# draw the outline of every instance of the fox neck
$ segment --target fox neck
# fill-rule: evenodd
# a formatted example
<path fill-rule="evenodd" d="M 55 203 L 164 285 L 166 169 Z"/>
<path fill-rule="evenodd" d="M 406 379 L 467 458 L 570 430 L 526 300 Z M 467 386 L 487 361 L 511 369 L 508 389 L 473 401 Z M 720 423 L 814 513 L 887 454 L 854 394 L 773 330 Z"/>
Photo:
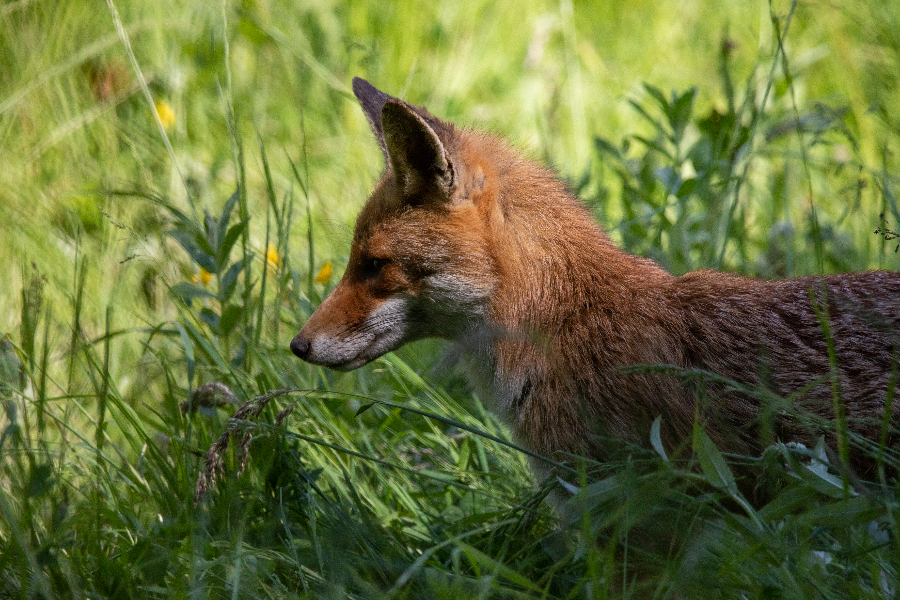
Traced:
<path fill-rule="evenodd" d="M 588 212 L 550 172 L 525 162 L 520 168 L 524 173 L 505 174 L 498 194 L 504 221 L 492 248 L 500 283 L 492 299 L 490 313 L 494 324 L 522 333 L 529 332 L 541 335 L 556 335 L 565 324 L 586 311 L 621 311 L 623 294 L 635 302 L 673 277 L 652 261 L 632 256 L 620 250 L 595 223 Z"/>
<path fill-rule="evenodd" d="M 490 300 L 487 334 L 481 347 L 481 380 L 488 383 L 497 408 L 517 430 L 516 421 L 522 421 L 529 395 L 558 394 L 561 402 L 578 384 L 560 379 L 560 373 L 580 372 L 584 374 L 604 367 L 602 362 L 628 364 L 666 361 L 667 357 L 614 355 L 619 349 L 606 356 L 585 348 L 589 339 L 594 348 L 618 328 L 633 330 L 637 321 L 665 301 L 659 295 L 673 277 L 652 261 L 634 257 L 618 249 L 597 226 L 586 209 L 550 173 L 527 162 L 501 177 L 498 199 L 503 226 L 495 227 L 493 254 L 500 284 Z M 548 448 L 555 446 L 553 440 L 547 439 Z M 520 437 L 532 437 L 526 432 L 520 432 Z"/>

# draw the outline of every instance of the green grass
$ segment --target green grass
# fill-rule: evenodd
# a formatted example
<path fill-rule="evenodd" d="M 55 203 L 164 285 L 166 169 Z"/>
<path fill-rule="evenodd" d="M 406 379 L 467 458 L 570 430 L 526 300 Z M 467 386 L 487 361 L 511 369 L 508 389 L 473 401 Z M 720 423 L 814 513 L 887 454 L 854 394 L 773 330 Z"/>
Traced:
<path fill-rule="evenodd" d="M 7 267 L 0 313 L 0 597 L 671 598 L 887 598 L 896 596 L 900 561 L 897 489 L 888 481 L 859 489 L 806 461 L 822 451 L 771 447 L 758 470 L 774 492 L 763 507 L 747 501 L 730 468 L 746 458 L 722 456 L 698 430 L 692 460 L 674 463 L 651 449 L 634 448 L 629 461 L 585 466 L 567 490 L 557 481 L 537 482 L 502 424 L 470 390 L 463 371 L 442 366 L 447 347 L 423 341 L 350 374 L 335 373 L 298 362 L 287 349 L 288 341 L 337 280 L 346 260 L 353 220 L 382 166 L 380 154 L 348 86 L 354 74 L 455 122 L 499 132 L 560 171 L 618 243 L 679 273 L 708 266 L 768 277 L 898 266 L 895 244 L 872 232 L 883 223 L 896 231 L 900 128 L 900 6 L 887 1 L 823 4 L 680 2 L 441 3 L 115 2 L 124 37 L 105 1 L 55 3 L 21 0 L 0 6 L 0 259 Z M 195 492 L 208 450 L 230 426 L 235 433 L 221 453 L 224 474 L 195 505 Z M 569 521 L 558 519 L 544 495 L 570 496 Z M 173 121 L 156 123 L 149 97 L 172 108 Z M 238 406 L 252 399 L 260 412 L 229 422 Z M 336 267 L 330 280 L 315 280 L 328 261 Z"/>

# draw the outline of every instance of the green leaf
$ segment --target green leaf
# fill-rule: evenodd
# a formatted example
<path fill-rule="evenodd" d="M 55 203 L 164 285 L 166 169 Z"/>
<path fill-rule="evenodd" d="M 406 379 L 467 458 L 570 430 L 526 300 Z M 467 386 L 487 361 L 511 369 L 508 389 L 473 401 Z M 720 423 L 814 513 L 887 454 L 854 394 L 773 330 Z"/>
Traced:
<path fill-rule="evenodd" d="M 463 438 L 461 443 L 458 457 L 457 464 L 458 469 L 463 470 L 467 468 L 471 454 L 471 449 L 470 442 L 468 438 Z"/>
<path fill-rule="evenodd" d="M 45 463 L 43 464 L 36 464 L 32 465 L 29 471 L 29 478 L 27 492 L 29 498 L 41 497 L 53 487 L 53 465 Z"/>
<path fill-rule="evenodd" d="M 219 241 L 218 230 L 218 224 L 216 219 L 206 211 L 204 211 L 204 231 L 203 235 L 199 236 L 197 241 L 201 248 L 208 248 L 209 254 L 215 256 Z"/>
<path fill-rule="evenodd" d="M 617 475 L 613 475 L 606 478 L 589 484 L 584 490 L 584 496 L 587 498 L 593 498 L 598 499 L 607 498 L 611 496 L 620 496 L 622 488 L 622 478 Z"/>
<path fill-rule="evenodd" d="M 622 160 L 622 155 L 619 149 L 615 145 L 603 138 L 599 137 L 595 137 L 594 142 L 595 149 L 599 155 L 609 155 L 619 160 Z"/>
<path fill-rule="evenodd" d="M 239 190 L 236 190 L 225 203 L 217 224 L 218 232 L 217 238 L 220 242 L 219 248 L 217 248 L 217 254 L 221 254 L 221 250 L 222 246 L 221 241 L 225 239 L 231 215 L 240 197 Z"/>
<path fill-rule="evenodd" d="M 224 372 L 228 372 L 230 370 L 226 362 L 226 359 L 222 357 L 221 353 L 207 340 L 208 336 L 204 336 L 189 322 L 184 322 L 183 327 L 190 338 L 215 367 Z M 181 327 L 182 323 L 177 325 Z"/>
<path fill-rule="evenodd" d="M 694 450 L 699 460 L 704 475 L 709 483 L 718 489 L 725 489 L 733 493 L 737 492 L 734 476 L 717 447 L 704 431 L 699 430 L 694 439 Z"/>
<path fill-rule="evenodd" d="M 691 88 L 685 92 L 674 101 L 671 111 L 669 115 L 671 125 L 676 138 L 680 139 L 684 131 L 690 120 L 694 100 L 696 93 L 696 88 Z"/>
<path fill-rule="evenodd" d="M 225 272 L 220 279 L 219 286 L 218 298 L 220 302 L 225 303 L 231 298 L 235 290 L 239 275 L 243 270 L 246 263 L 241 259 L 232 264 Z"/>
<path fill-rule="evenodd" d="M 660 133 L 667 136 L 667 133 L 664 126 L 646 111 L 641 105 L 636 102 L 632 100 L 628 100 L 629 104 L 642 116 Z"/>
<path fill-rule="evenodd" d="M 178 331 L 184 350 L 187 367 L 188 383 L 189 387 L 193 385 L 195 362 L 195 358 L 193 344 L 188 333 L 182 324 L 176 322 L 174 325 Z"/>
<path fill-rule="evenodd" d="M 811 458 L 812 467 L 802 463 L 795 452 L 783 445 L 782 453 L 794 473 L 810 487 L 821 493 L 833 498 L 842 498 L 845 494 L 843 482 L 840 478 L 828 473 L 826 465 L 822 460 L 824 459 L 824 451 L 821 459 Z"/>
<path fill-rule="evenodd" d="M 568 482 L 560 477 L 557 477 L 557 482 L 566 490 L 573 496 L 581 492 L 581 488 L 575 485 Z"/>
<path fill-rule="evenodd" d="M 821 498 L 817 491 L 808 486 L 802 485 L 795 485 L 784 490 L 768 503 L 759 511 L 759 515 L 763 520 L 770 521 L 779 520 L 790 514 L 799 512 L 801 509 L 815 506 L 816 501 Z"/>
<path fill-rule="evenodd" d="M 545 592 L 541 587 L 505 564 L 487 555 L 474 547 L 460 541 L 456 543 L 460 549 L 465 552 L 471 562 L 480 564 L 487 572 L 495 573 L 503 578 L 524 589 L 529 590 L 534 593 L 541 594 Z"/>
<path fill-rule="evenodd" d="M 877 504 L 865 496 L 857 496 L 846 500 L 834 501 L 818 506 L 798 517 L 798 521 L 812 527 L 835 527 L 846 528 L 854 526 L 861 526 L 885 515 L 885 508 Z"/>
<path fill-rule="evenodd" d="M 725 461 L 723 456 L 710 438 L 699 426 L 695 424 L 693 444 L 694 450 L 699 460 L 705 478 L 713 486 L 726 492 L 733 500 L 739 504 L 760 530 L 764 528 L 763 524 L 756 511 L 739 492 L 732 472 Z"/>
<path fill-rule="evenodd" d="M 677 198 L 682 198 L 693 193 L 697 186 L 697 182 L 696 178 L 691 178 L 682 182 L 675 194 Z"/>
<path fill-rule="evenodd" d="M 670 111 L 670 105 L 662 91 L 658 88 L 644 81 L 643 86 L 646 91 L 659 105 L 668 115 Z"/>
<path fill-rule="evenodd" d="M 661 426 L 661 416 L 658 416 L 654 421 L 651 427 L 650 439 L 652 447 L 660 456 L 664 461 L 668 462 L 668 458 L 662 444 L 660 432 Z"/>
<path fill-rule="evenodd" d="M 219 315 L 214 311 L 208 307 L 204 307 L 199 314 L 200 319 L 209 325 L 213 331 L 213 332 L 218 333 L 219 329 L 220 319 Z"/>
<path fill-rule="evenodd" d="M 249 219 L 245 219 L 231 227 L 227 232 L 218 249 L 217 258 L 221 266 L 224 266 L 234 245 L 240 237 L 242 233 L 247 227 L 249 223 Z"/>
<path fill-rule="evenodd" d="M 195 298 L 216 298 L 213 294 L 206 290 L 186 282 L 181 282 L 171 287 L 171 292 L 188 304 Z"/>
<path fill-rule="evenodd" d="M 368 403 L 363 405 L 359 407 L 356 411 L 354 416 L 357 417 L 359 416 L 371 408 L 377 403 L 375 402 L 370 402 Z"/>
<path fill-rule="evenodd" d="M 220 335 L 227 335 L 231 333 L 236 325 L 238 323 L 243 312 L 243 307 L 233 304 L 228 306 L 223 310 L 219 324 Z"/>
<path fill-rule="evenodd" d="M 217 270 L 215 261 L 211 253 L 206 251 L 198 244 L 196 240 L 199 236 L 192 236 L 184 231 L 177 229 L 169 231 L 169 235 L 178 242 L 194 261 L 198 265 L 210 273 L 216 273 Z"/>
<path fill-rule="evenodd" d="M 0 396 L 10 395 L 12 390 L 21 389 L 23 381 L 21 376 L 22 364 L 15 352 L 15 350 L 11 342 L 5 338 L 0 338 Z"/>
<path fill-rule="evenodd" d="M 674 162 L 674 156 L 665 148 L 661 145 L 647 138 L 638 135 L 634 135 L 633 138 L 645 145 L 649 148 L 655 150 L 664 156 L 671 161 Z"/>
<path fill-rule="evenodd" d="M 654 172 L 656 176 L 663 184 L 667 195 L 675 193 L 682 186 L 682 181 L 679 173 L 673 168 L 669 166 L 656 168 Z"/>

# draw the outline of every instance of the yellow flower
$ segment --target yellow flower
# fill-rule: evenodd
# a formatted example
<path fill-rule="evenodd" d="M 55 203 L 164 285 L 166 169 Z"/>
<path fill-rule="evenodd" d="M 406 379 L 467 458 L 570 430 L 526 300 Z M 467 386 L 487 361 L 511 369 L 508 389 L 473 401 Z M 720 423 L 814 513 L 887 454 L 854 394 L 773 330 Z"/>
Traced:
<path fill-rule="evenodd" d="M 167 130 L 171 129 L 175 123 L 175 114 L 170 105 L 163 100 L 156 100 L 155 105 L 156 111 L 163 126 Z"/>
<path fill-rule="evenodd" d="M 331 278 L 333 270 L 333 264 L 329 261 L 324 264 L 315 278 L 315 281 L 319 283 L 327 283 Z"/>
<path fill-rule="evenodd" d="M 280 267 L 280 258 L 278 254 L 277 248 L 273 243 L 269 243 L 266 254 L 266 259 L 271 267 Z"/>
<path fill-rule="evenodd" d="M 201 283 L 205 287 L 211 280 L 211 273 L 207 271 L 201 267 L 199 278 L 196 274 L 192 276 L 193 283 Z"/>

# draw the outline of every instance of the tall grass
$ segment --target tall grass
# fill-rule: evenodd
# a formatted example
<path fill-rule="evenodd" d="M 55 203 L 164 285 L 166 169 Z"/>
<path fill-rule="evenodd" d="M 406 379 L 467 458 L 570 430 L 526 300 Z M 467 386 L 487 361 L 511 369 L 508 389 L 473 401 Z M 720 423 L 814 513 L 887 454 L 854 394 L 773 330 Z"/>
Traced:
<path fill-rule="evenodd" d="M 455 121 L 502 131 L 560 170 L 618 242 L 678 273 L 707 266 L 772 277 L 897 265 L 893 245 L 872 230 L 896 227 L 900 9 L 888 3 L 845 3 L 838 7 L 756 3 L 721 7 L 718 3 L 448 3 L 427 7 L 417 3 L 20 2 L 0 7 L 0 146 L 5 168 L 0 170 L 0 259 L 9 265 L 0 318 L 0 597 L 126 597 L 659 597 L 894 598 L 900 565 L 897 492 L 888 475 L 864 485 L 842 478 L 823 448 L 771 447 L 763 457 L 724 457 L 698 429 L 691 461 L 671 461 L 649 431 L 650 449 L 632 448 L 628 461 L 582 466 L 571 481 L 534 481 L 525 457 L 435 341 L 420 342 L 353 373 L 340 374 L 300 363 L 286 350 L 289 339 L 333 285 L 345 262 L 352 220 L 380 167 L 380 156 L 346 84 L 356 74 Z M 769 502 L 754 502 L 731 467 L 753 459 Z M 548 494 L 570 505 L 561 520 L 544 500 Z M 870 445 L 885 466 L 896 468 L 896 453 Z M 206 472 L 209 448 L 222 467 Z"/>

